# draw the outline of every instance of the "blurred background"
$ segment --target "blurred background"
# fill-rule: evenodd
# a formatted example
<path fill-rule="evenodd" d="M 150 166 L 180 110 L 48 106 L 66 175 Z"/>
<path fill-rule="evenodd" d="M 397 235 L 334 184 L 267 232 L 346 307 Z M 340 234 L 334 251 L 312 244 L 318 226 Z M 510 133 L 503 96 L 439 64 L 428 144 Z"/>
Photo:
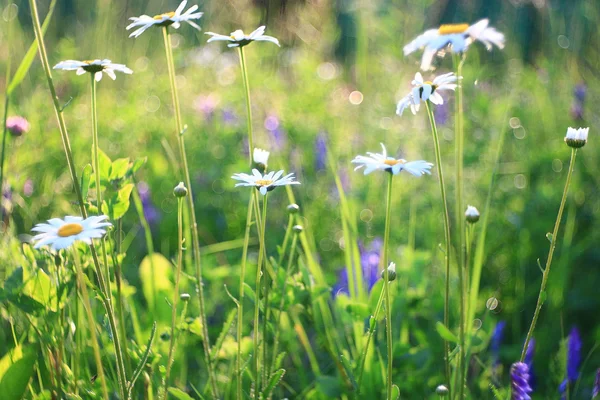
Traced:
<path fill-rule="evenodd" d="M 375 0 L 304 1 L 292 0 L 230 1 L 194 1 L 204 13 L 199 32 L 185 24 L 173 34 L 176 69 L 201 236 L 204 247 L 227 241 L 227 251 L 207 251 L 204 260 L 211 331 L 217 336 L 223 322 L 222 311 L 232 307 L 222 285 L 236 288 L 247 203 L 246 193 L 234 188 L 233 173 L 246 171 L 246 113 L 237 52 L 220 43 L 206 44 L 206 30 L 226 34 L 239 28 L 249 32 L 262 25 L 283 44 L 255 43 L 247 48 L 256 145 L 271 151 L 270 167 L 295 173 L 302 185 L 293 188 L 306 232 L 333 289 L 332 296 L 343 289 L 344 246 L 336 176 L 342 185 L 356 222 L 363 255 L 377 257 L 384 221 L 385 175 L 355 173 L 349 160 L 368 151 L 379 151 L 381 141 L 391 153 L 407 159 L 435 160 L 426 113 L 395 115 L 395 104 L 407 91 L 420 62 L 420 53 L 403 57 L 402 46 L 425 30 L 443 23 L 474 22 L 484 17 L 506 35 L 506 49 L 487 51 L 478 42 L 469 50 L 464 70 L 466 202 L 483 210 L 493 168 L 497 167 L 489 216 L 479 308 L 474 327 L 481 330 L 486 344 L 500 321 L 506 324 L 495 355 L 494 368 L 481 368 L 491 362 L 489 351 L 474 362 L 471 385 L 481 389 L 480 398 L 491 398 L 487 385 L 508 383 L 508 366 L 518 358 L 537 298 L 541 276 L 536 260 L 544 263 L 566 176 L 570 151 L 563 141 L 567 127 L 590 126 L 590 141 L 579 153 L 550 279 L 548 294 L 536 332 L 535 372 L 538 378 L 538 398 L 558 398 L 558 386 L 564 378 L 564 341 L 573 326 L 582 332 L 582 347 L 581 386 L 571 398 L 589 398 L 600 355 L 593 352 L 599 340 L 600 230 L 595 228 L 600 210 L 600 167 L 597 135 L 600 68 L 600 2 L 593 0 Z M 105 78 L 98 85 L 100 146 L 111 159 L 147 157 L 147 162 L 135 178 L 157 251 L 169 258 L 176 254 L 177 205 L 171 189 L 179 182 L 172 106 L 161 32 L 151 29 L 136 39 L 127 38 L 128 17 L 165 12 L 177 8 L 176 0 L 59 0 L 45 38 L 50 65 L 69 59 L 107 58 L 134 69 L 134 75 L 118 75 L 116 81 Z M 396 184 L 391 245 L 400 273 L 397 319 L 414 321 L 399 369 L 411 393 L 427 393 L 439 383 L 442 361 L 435 358 L 423 338 L 437 340 L 433 325 L 442 315 L 443 256 L 437 248 L 444 238 L 436 174 L 432 177 L 399 176 Z M 70 179 L 41 64 L 36 58 L 26 78 L 12 96 L 9 115 L 21 115 L 30 122 L 30 132 L 9 139 L 2 204 L 6 235 L 25 241 L 33 225 L 48 218 L 76 212 Z M 79 172 L 89 162 L 91 138 L 89 81 L 70 72 L 52 71 L 60 100 L 69 104 L 64 111 Z M 0 89 L 4 92 L 7 61 L 16 67 L 34 39 L 27 1 L 0 1 Z M 139 265 L 147 251 L 139 219 L 132 207 L 123 220 L 123 231 L 129 244 L 123 272 L 131 288 L 141 288 Z M 443 162 L 452 200 L 454 184 L 454 94 L 445 94 L 446 103 L 435 110 L 442 137 Z M 273 250 L 285 233 L 287 195 L 275 190 L 269 200 L 268 245 Z M 12 252 L 0 248 L 0 278 L 4 279 L 14 267 Z M 452 70 L 452 59 L 437 60 L 437 70 L 424 78 Z M 132 300 L 144 305 L 143 291 L 133 289 Z M 496 167 L 495 157 L 501 135 L 506 138 Z M 50 2 L 38 0 L 42 19 Z M 490 297 L 499 302 L 492 311 L 484 306 Z M 142 313 L 143 325 L 151 323 Z"/>

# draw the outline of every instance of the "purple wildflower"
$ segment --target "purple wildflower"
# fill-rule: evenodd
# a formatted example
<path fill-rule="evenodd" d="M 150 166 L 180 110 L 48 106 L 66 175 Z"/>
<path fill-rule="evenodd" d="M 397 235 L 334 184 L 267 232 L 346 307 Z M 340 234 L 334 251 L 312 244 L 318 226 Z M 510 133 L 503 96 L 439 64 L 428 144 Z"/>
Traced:
<path fill-rule="evenodd" d="M 210 121 L 212 118 L 219 102 L 219 98 L 215 94 L 211 93 L 207 95 L 199 95 L 194 101 L 194 106 L 197 111 L 202 114 L 205 120 Z"/>
<path fill-rule="evenodd" d="M 0 196 L 0 217 L 0 221 L 2 221 L 2 218 L 10 215 L 12 211 L 12 204 L 13 192 L 10 186 L 7 183 L 3 188 L 2 192 L 2 196 Z"/>
<path fill-rule="evenodd" d="M 600 369 L 598 369 L 596 375 L 594 386 L 593 388 L 592 399 L 594 399 L 598 397 L 600 393 Z"/>
<path fill-rule="evenodd" d="M 150 188 L 147 183 L 142 181 L 137 184 L 140 197 L 142 204 L 144 215 L 147 221 L 151 225 L 156 225 L 161 220 L 161 215 L 157 208 L 153 204 L 151 199 Z"/>
<path fill-rule="evenodd" d="M 24 133 L 28 132 L 30 128 L 29 122 L 24 118 L 20 116 L 12 116 L 7 118 L 6 126 L 11 135 L 15 137 L 20 137 Z"/>
<path fill-rule="evenodd" d="M 274 115 L 268 115 L 264 122 L 264 127 L 269 133 L 272 137 L 273 141 L 273 148 L 276 150 L 280 150 L 284 147 L 285 143 L 285 133 L 282 127 L 278 118 Z"/>
<path fill-rule="evenodd" d="M 512 365 L 510 373 L 511 375 L 511 383 L 512 391 L 511 400 L 531 400 L 530 394 L 532 390 L 528 383 L 529 375 L 527 364 L 519 362 L 517 362 Z"/>
<path fill-rule="evenodd" d="M 504 330 L 506 325 L 506 321 L 499 321 L 496 325 L 492 334 L 490 342 L 490 349 L 492 353 L 495 357 L 497 362 L 498 357 L 501 344 L 503 337 Z"/>
<path fill-rule="evenodd" d="M 324 132 L 320 132 L 317 136 L 315 142 L 315 151 L 316 155 L 315 164 L 315 168 L 317 171 L 324 170 L 327 164 L 327 134 Z"/>
<path fill-rule="evenodd" d="M 444 100 L 444 103 L 439 105 L 434 108 L 434 114 L 435 120 L 438 125 L 444 125 L 447 123 L 449 116 L 449 109 L 448 102 Z"/>
<path fill-rule="evenodd" d="M 363 281 L 368 291 L 370 291 L 380 277 L 379 274 L 379 265 L 382 243 L 381 239 L 377 238 L 372 241 L 370 245 L 366 249 L 359 241 L 359 247 L 361 262 L 361 266 L 363 277 Z M 335 296 L 340 293 L 349 294 L 347 273 L 345 268 L 340 271 L 337 283 L 333 286 L 333 295 Z"/>
<path fill-rule="evenodd" d="M 32 179 L 28 178 L 25 182 L 23 186 L 23 194 L 27 197 L 33 196 L 32 195 L 34 191 L 34 184 Z"/>
<path fill-rule="evenodd" d="M 583 83 L 579 83 L 581 84 L 576 85 L 574 91 L 574 96 L 576 100 L 582 103 L 584 102 L 586 97 L 587 91 L 587 86 Z"/>
<path fill-rule="evenodd" d="M 571 115 L 573 119 L 578 120 L 582 120 L 584 117 L 584 105 L 586 97 L 587 91 L 587 86 L 582 83 L 575 86 L 573 94 L 574 94 L 573 102 L 571 106 Z"/>
<path fill-rule="evenodd" d="M 559 388 L 562 398 L 566 398 L 566 390 L 568 385 L 577 381 L 579 374 L 578 370 L 581 362 L 581 353 L 582 343 L 580 334 L 577 328 L 573 327 L 568 337 L 567 354 L 567 375 L 564 381 L 560 384 Z"/>
<path fill-rule="evenodd" d="M 236 115 L 232 109 L 228 108 L 224 108 L 222 112 L 222 117 L 224 124 L 229 125 L 236 125 L 238 121 L 238 119 Z"/>

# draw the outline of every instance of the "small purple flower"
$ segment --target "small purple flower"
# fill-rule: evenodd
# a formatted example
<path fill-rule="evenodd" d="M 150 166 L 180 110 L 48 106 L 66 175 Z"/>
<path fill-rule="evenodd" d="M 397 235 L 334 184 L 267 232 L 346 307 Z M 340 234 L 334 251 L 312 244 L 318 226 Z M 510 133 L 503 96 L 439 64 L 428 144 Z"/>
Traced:
<path fill-rule="evenodd" d="M 327 164 L 327 134 L 324 132 L 320 132 L 317 136 L 315 142 L 315 151 L 316 155 L 315 162 L 315 168 L 317 171 L 324 170 Z"/>
<path fill-rule="evenodd" d="M 584 102 L 586 97 L 587 91 L 587 86 L 583 83 L 579 83 L 581 84 L 576 85 L 574 91 L 574 96 L 576 100 L 582 103 Z"/>
<path fill-rule="evenodd" d="M 528 383 L 529 375 L 527 364 L 519 362 L 517 362 L 512 365 L 510 373 L 511 377 L 511 385 L 512 391 L 511 400 L 531 400 L 530 394 L 532 390 Z"/>
<path fill-rule="evenodd" d="M 207 95 L 199 95 L 194 101 L 194 106 L 197 111 L 202 114 L 205 120 L 211 120 L 213 116 L 217 106 L 219 102 L 218 96 L 211 93 Z"/>
<path fill-rule="evenodd" d="M 12 116 L 7 118 L 6 126 L 11 135 L 15 137 L 19 137 L 28 132 L 30 128 L 29 122 L 24 118 L 20 116 Z"/>
<path fill-rule="evenodd" d="M 27 197 L 33 196 L 32 195 L 34 191 L 34 185 L 32 179 L 28 178 L 25 182 L 23 186 L 23 194 Z"/>
<path fill-rule="evenodd" d="M 382 240 L 376 237 L 366 249 L 359 241 L 360 260 L 363 277 L 363 281 L 368 291 L 370 291 L 380 277 L 379 270 L 380 253 L 382 246 Z M 345 268 L 340 271 L 337 283 L 333 286 L 333 295 L 335 296 L 340 293 L 349 294 L 348 287 L 348 276 Z"/>
<path fill-rule="evenodd" d="M 222 117 L 224 124 L 229 125 L 236 125 L 238 121 L 238 119 L 236 115 L 232 109 L 228 108 L 224 108 L 222 112 Z"/>
<path fill-rule="evenodd" d="M 506 325 L 506 321 L 499 321 L 496 325 L 492 334 L 490 342 L 490 350 L 497 359 L 503 337 L 504 330 Z"/>
<path fill-rule="evenodd" d="M 594 399 L 598 397 L 600 393 L 600 369 L 598 369 L 596 375 L 594 386 L 593 388 L 592 399 Z"/>
<path fill-rule="evenodd" d="M 12 210 L 12 204 L 13 192 L 10 186 L 7 183 L 3 188 L 2 192 L 2 196 L 0 196 L 0 217 L 6 216 L 10 215 Z M 0 218 L 1 222 L 2 218 Z"/>
<path fill-rule="evenodd" d="M 444 100 L 444 103 L 439 105 L 438 106 L 434 108 L 434 114 L 435 120 L 438 125 L 444 125 L 447 123 L 449 116 L 449 109 L 448 102 Z"/>
<path fill-rule="evenodd" d="M 147 221 L 151 225 L 155 225 L 159 222 L 161 218 L 161 214 L 152 202 L 150 192 L 150 188 L 147 183 L 142 181 L 138 183 L 138 189 L 143 208 L 144 215 Z"/>
<path fill-rule="evenodd" d="M 264 127 L 269 131 L 274 131 L 279 128 L 280 125 L 279 120 L 276 116 L 272 115 L 270 115 L 265 119 L 264 123 Z"/>
<path fill-rule="evenodd" d="M 577 328 L 573 327 L 568 337 L 567 354 L 567 378 L 559 385 L 559 391 L 564 399 L 565 397 L 567 386 L 577 381 L 579 374 L 579 368 L 581 361 L 581 353 L 582 343 L 580 334 Z"/>
<path fill-rule="evenodd" d="M 584 105 L 587 93 L 587 86 L 581 82 L 580 84 L 576 85 L 574 89 L 573 96 L 574 94 L 573 102 L 570 110 L 572 118 L 576 120 L 580 120 L 584 119 Z"/>

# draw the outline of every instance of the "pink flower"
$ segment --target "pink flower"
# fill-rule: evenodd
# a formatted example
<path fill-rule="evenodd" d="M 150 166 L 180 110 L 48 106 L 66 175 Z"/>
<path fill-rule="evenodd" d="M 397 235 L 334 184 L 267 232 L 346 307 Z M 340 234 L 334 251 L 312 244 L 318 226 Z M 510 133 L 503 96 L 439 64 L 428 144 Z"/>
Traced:
<path fill-rule="evenodd" d="M 30 125 L 26 119 L 20 116 L 10 116 L 6 122 L 6 126 L 11 135 L 15 137 L 20 137 L 24 133 L 28 132 L 30 128 Z"/>

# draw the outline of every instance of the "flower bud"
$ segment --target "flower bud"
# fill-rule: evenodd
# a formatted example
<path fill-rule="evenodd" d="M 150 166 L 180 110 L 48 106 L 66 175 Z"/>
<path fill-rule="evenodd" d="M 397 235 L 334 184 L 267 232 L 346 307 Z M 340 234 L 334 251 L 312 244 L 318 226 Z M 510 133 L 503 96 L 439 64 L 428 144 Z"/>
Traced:
<path fill-rule="evenodd" d="M 297 225 L 293 226 L 293 232 L 299 233 L 303 231 L 303 226 L 301 225 Z"/>
<path fill-rule="evenodd" d="M 171 334 L 167 332 L 163 332 L 162 334 L 161 332 L 160 338 L 162 341 L 166 341 L 170 340 Z"/>
<path fill-rule="evenodd" d="M 287 206 L 287 210 L 289 214 L 296 214 L 299 212 L 299 208 L 301 208 L 296 204 L 294 203 Z"/>
<path fill-rule="evenodd" d="M 480 214 L 476 207 L 469 205 L 468 204 L 465 214 L 466 221 L 472 224 L 477 222 L 480 218 Z"/>
<path fill-rule="evenodd" d="M 15 137 L 19 137 L 30 130 L 30 125 L 26 119 L 22 117 L 18 116 L 12 116 L 6 119 L 6 127 L 11 135 Z"/>
<path fill-rule="evenodd" d="M 569 127 L 566 135 L 564 139 L 567 145 L 573 148 L 580 148 L 584 146 L 587 142 L 589 128 L 579 128 L 577 129 Z"/>
<path fill-rule="evenodd" d="M 187 188 L 185 187 L 183 182 L 181 182 L 175 187 L 173 192 L 175 197 L 180 198 L 187 196 L 188 192 Z"/>
<path fill-rule="evenodd" d="M 391 282 L 395 280 L 396 278 L 396 265 L 394 262 L 390 262 L 389 266 L 387 267 L 388 275 L 388 281 Z M 381 278 L 384 279 L 385 279 L 385 270 L 381 272 Z"/>
<path fill-rule="evenodd" d="M 268 163 L 268 159 L 270 154 L 268 151 L 262 149 L 256 148 L 254 148 L 253 153 L 253 161 L 255 165 L 264 171 L 266 171 Z"/>
<path fill-rule="evenodd" d="M 441 397 L 446 397 L 449 393 L 449 392 L 448 388 L 444 385 L 439 385 L 436 389 L 436 394 L 440 396 Z"/>
<path fill-rule="evenodd" d="M 187 293 L 183 293 L 180 295 L 180 299 L 185 302 L 189 301 L 191 296 L 189 296 L 191 295 Z"/>

